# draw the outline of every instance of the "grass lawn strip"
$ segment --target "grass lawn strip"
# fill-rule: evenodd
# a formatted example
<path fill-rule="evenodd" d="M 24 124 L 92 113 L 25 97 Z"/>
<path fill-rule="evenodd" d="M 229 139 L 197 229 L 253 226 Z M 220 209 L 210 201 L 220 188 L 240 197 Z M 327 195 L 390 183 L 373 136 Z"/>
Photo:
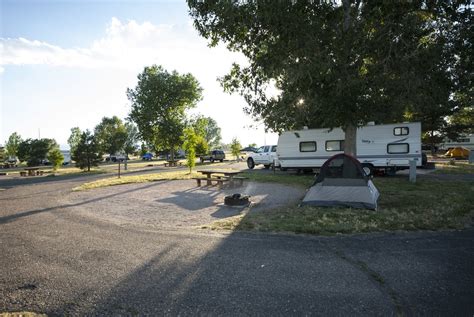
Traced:
<path fill-rule="evenodd" d="M 286 232 L 328 235 L 342 233 L 358 233 L 382 231 L 411 230 L 461 229 L 472 224 L 474 216 L 474 182 L 450 182 L 434 180 L 421 180 L 414 184 L 409 182 L 405 179 L 383 178 L 376 178 L 375 183 L 381 194 L 379 201 L 379 210 L 375 211 L 349 208 L 322 208 L 306 206 L 302 207 L 292 206 L 269 211 L 251 213 L 220 220 L 201 227 L 202 229 Z"/>
<path fill-rule="evenodd" d="M 439 174 L 474 174 L 474 164 L 470 164 L 466 162 L 460 162 L 454 161 L 454 165 L 452 165 L 448 163 L 436 163 L 436 170 L 432 173 Z"/>
<path fill-rule="evenodd" d="M 73 191 L 78 191 L 87 190 L 104 187 L 111 186 L 136 183 L 141 183 L 164 180 L 179 180 L 190 179 L 194 177 L 202 176 L 200 173 L 194 172 L 190 174 L 188 170 L 179 170 L 177 171 L 163 172 L 143 175 L 123 176 L 120 178 L 116 177 L 107 178 L 85 183 L 77 187 L 73 188 Z"/>

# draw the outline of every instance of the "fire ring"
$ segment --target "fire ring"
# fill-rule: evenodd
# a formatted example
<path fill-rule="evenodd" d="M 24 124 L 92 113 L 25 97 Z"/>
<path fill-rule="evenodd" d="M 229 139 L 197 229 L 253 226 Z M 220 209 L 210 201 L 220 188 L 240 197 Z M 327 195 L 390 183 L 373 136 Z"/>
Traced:
<path fill-rule="evenodd" d="M 227 196 L 225 197 L 224 202 L 225 205 L 234 206 L 241 206 L 248 205 L 250 202 L 249 197 L 250 199 L 250 196 L 238 194 L 232 194 L 234 195 Z"/>

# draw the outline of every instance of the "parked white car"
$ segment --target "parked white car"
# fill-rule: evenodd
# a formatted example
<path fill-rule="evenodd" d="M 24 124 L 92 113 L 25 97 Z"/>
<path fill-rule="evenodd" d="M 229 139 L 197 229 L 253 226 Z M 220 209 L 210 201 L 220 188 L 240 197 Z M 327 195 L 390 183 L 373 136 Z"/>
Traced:
<path fill-rule="evenodd" d="M 270 168 L 272 165 L 279 166 L 279 162 L 277 156 L 277 145 L 267 145 L 261 147 L 254 153 L 250 153 L 247 158 L 247 165 L 249 169 L 253 169 L 257 165 L 263 164 L 266 169 Z"/>

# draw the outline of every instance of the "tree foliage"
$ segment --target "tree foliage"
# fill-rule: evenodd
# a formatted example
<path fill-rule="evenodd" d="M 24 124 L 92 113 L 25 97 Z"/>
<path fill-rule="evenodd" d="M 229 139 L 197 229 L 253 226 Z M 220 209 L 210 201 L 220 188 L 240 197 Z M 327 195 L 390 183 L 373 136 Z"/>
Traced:
<path fill-rule="evenodd" d="M 238 161 L 239 158 L 240 152 L 240 151 L 242 148 L 241 144 L 240 143 L 237 138 L 233 138 L 230 146 L 232 155 L 234 155 Z"/>
<path fill-rule="evenodd" d="M 22 162 L 26 161 L 28 166 L 37 166 L 41 164 L 47 157 L 48 152 L 52 149 L 58 147 L 58 145 L 54 139 L 42 138 L 44 139 L 28 139 L 20 143 L 17 151 L 18 159 Z"/>
<path fill-rule="evenodd" d="M 474 107 L 465 107 L 454 114 L 448 118 L 448 124 L 445 130 L 445 134 L 449 139 L 454 140 L 458 139 L 460 136 L 468 134 L 474 134 Z"/>
<path fill-rule="evenodd" d="M 112 155 L 124 150 L 123 149 L 127 138 L 127 131 L 125 126 L 121 119 L 116 116 L 112 117 L 103 117 L 100 123 L 96 126 L 94 131 L 95 139 L 98 144 L 100 151 Z"/>
<path fill-rule="evenodd" d="M 136 152 L 138 148 L 137 144 L 139 139 L 139 134 L 137 126 L 131 122 L 126 122 L 125 124 L 126 138 L 123 148 L 123 150 L 127 155 Z"/>
<path fill-rule="evenodd" d="M 6 152 L 4 148 L 5 147 L 0 147 L 0 164 L 4 164 L 3 163 L 6 159 Z"/>
<path fill-rule="evenodd" d="M 195 132 L 194 128 L 190 127 L 188 127 L 184 129 L 183 137 L 183 149 L 185 150 L 186 154 L 186 164 L 189 168 L 191 174 L 192 169 L 195 165 L 196 157 L 196 147 L 198 139 L 198 137 Z"/>
<path fill-rule="evenodd" d="M 203 137 L 199 136 L 197 136 L 196 144 L 195 149 L 195 153 L 196 151 L 197 155 L 204 155 L 209 152 L 209 146 L 205 139 Z"/>
<path fill-rule="evenodd" d="M 60 167 L 64 160 L 64 156 L 63 155 L 58 147 L 53 147 L 55 148 L 50 149 L 47 155 L 47 158 L 52 165 L 52 166 L 55 171 Z"/>
<path fill-rule="evenodd" d="M 74 127 L 72 128 L 71 129 L 71 133 L 67 141 L 70 147 L 71 159 L 74 160 L 75 160 L 73 153 L 74 153 L 76 148 L 80 141 L 81 140 L 82 132 L 79 127 Z"/>
<path fill-rule="evenodd" d="M 194 107 L 201 98 L 202 90 L 197 80 L 190 74 L 181 75 L 175 71 L 171 73 L 165 70 L 160 66 L 154 65 L 150 67 L 145 67 L 144 71 L 138 75 L 138 82 L 135 89 L 127 89 L 127 96 L 131 103 L 131 108 L 130 117 L 138 126 L 141 138 L 148 143 L 154 145 L 155 149 L 169 150 L 174 158 L 174 152 L 179 146 L 186 120 L 186 110 Z"/>
<path fill-rule="evenodd" d="M 18 157 L 18 151 L 20 143 L 23 141 L 20 135 L 16 132 L 13 132 L 9 137 L 5 145 L 6 155 L 14 157 Z"/>
<path fill-rule="evenodd" d="M 221 129 L 213 118 L 209 117 L 205 117 L 201 115 L 196 117 L 191 120 L 191 123 L 195 130 L 197 135 L 203 137 L 206 142 L 208 146 L 213 148 L 218 147 L 221 141 Z"/>
<path fill-rule="evenodd" d="M 446 105 L 453 94 L 467 95 L 471 75 L 464 70 L 472 69 L 472 42 L 468 41 L 468 27 L 472 28 L 469 1 L 364 1 L 360 0 L 326 1 L 208 1 L 188 0 L 191 15 L 200 34 L 209 40 L 211 45 L 217 45 L 220 41 L 226 43 L 229 49 L 243 53 L 249 60 L 249 66 L 234 65 L 229 74 L 220 79 L 225 91 L 239 93 L 248 101 L 246 111 L 257 119 L 262 119 L 268 129 L 278 131 L 298 128 L 343 127 L 346 132 L 346 152 L 355 153 L 355 127 L 373 121 L 382 123 L 401 120 L 406 111 L 429 113 L 432 108 L 454 108 Z M 280 92 L 275 95 L 268 92 L 273 86 Z"/>
<path fill-rule="evenodd" d="M 81 169 L 87 169 L 89 172 L 92 166 L 97 166 L 101 160 L 100 149 L 99 145 L 94 135 L 90 133 L 91 132 L 87 130 L 81 134 L 81 138 L 75 149 L 74 154 L 77 168 L 78 167 Z"/>

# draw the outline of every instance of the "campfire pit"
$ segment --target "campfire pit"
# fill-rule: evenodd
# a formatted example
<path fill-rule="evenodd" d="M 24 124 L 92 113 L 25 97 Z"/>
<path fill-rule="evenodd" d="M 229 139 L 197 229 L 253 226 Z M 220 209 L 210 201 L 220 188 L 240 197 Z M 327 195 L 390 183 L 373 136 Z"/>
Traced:
<path fill-rule="evenodd" d="M 242 206 L 250 204 L 250 199 L 249 201 L 250 196 L 244 195 L 242 195 L 237 193 L 229 196 L 226 196 L 224 200 L 224 204 L 230 206 Z"/>

